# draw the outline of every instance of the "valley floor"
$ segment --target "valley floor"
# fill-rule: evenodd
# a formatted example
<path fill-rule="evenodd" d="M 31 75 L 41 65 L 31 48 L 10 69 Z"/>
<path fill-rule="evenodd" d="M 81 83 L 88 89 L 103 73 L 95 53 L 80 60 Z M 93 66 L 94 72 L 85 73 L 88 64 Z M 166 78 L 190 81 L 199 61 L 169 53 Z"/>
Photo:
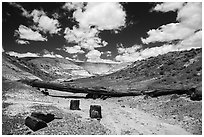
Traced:
<path fill-rule="evenodd" d="M 90 99 L 85 99 L 85 94 L 75 94 L 51 90 L 49 91 L 50 96 L 46 96 L 36 89 L 20 84 L 20 83 L 3 80 L 3 107 L 2 134 L 6 135 L 11 134 L 21 134 L 42 135 L 64 135 L 68 134 L 87 135 L 151 135 L 173 135 L 202 134 L 202 102 L 200 101 L 193 102 L 182 97 L 171 101 L 170 96 L 154 98 L 149 98 L 144 100 L 143 96 L 132 97 L 110 98 L 105 100 L 97 99 L 96 100 Z M 47 127 L 34 132 L 24 125 L 24 119 L 32 113 L 30 112 L 40 112 L 41 112 L 54 114 L 63 119 L 56 119 L 50 122 Z M 91 119 L 89 116 L 89 111 L 90 105 L 94 105 L 97 104 L 102 106 L 102 120 Z M 75 99 L 80 100 L 80 110 L 70 110 L 70 101 Z M 181 104 L 184 106 L 175 106 L 175 101 L 177 105 Z M 185 107 L 189 108 L 184 109 Z"/>

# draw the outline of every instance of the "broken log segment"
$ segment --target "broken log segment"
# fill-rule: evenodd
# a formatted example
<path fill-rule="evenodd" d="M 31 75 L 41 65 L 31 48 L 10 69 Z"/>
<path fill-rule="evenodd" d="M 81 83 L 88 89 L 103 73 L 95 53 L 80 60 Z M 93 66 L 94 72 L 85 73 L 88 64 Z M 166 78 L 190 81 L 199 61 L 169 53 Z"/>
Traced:
<path fill-rule="evenodd" d="M 29 116 L 25 119 L 25 125 L 31 129 L 31 130 L 36 131 L 45 127 L 47 127 L 46 121 L 45 123 L 43 120 L 42 120 L 35 117 Z"/>
<path fill-rule="evenodd" d="M 156 97 L 164 95 L 168 95 L 175 94 L 179 95 L 184 94 L 192 94 L 193 91 L 190 89 L 156 89 L 154 90 L 149 91 L 143 93 L 152 97 Z"/>
<path fill-rule="evenodd" d="M 147 91 L 142 91 L 140 90 L 132 92 L 122 92 L 111 89 L 97 88 L 91 87 L 93 88 L 82 88 L 74 87 L 68 84 L 64 84 L 60 83 L 49 82 L 37 80 L 31 80 L 25 79 L 27 80 L 18 80 L 21 82 L 29 85 L 33 87 L 45 88 L 50 89 L 62 91 L 66 92 L 79 93 L 87 93 L 94 97 L 91 98 L 94 98 L 99 95 L 109 96 L 114 97 L 131 96 L 148 95 L 152 97 L 156 97 L 166 95 L 175 94 L 182 95 L 180 94 L 185 94 L 192 95 L 192 98 L 196 100 L 201 100 L 202 98 L 202 87 L 201 90 L 194 90 L 192 90 L 196 88 L 189 88 L 171 89 L 154 89 Z M 87 99 L 89 96 L 88 94 Z"/>
<path fill-rule="evenodd" d="M 46 122 L 47 123 L 48 123 L 55 119 L 55 115 L 53 114 L 47 113 L 49 114 L 45 114 L 41 112 L 33 112 L 32 111 L 31 116 L 37 118 L 37 119 L 41 119 L 41 120 Z"/>
<path fill-rule="evenodd" d="M 101 111 L 101 106 L 99 105 L 90 105 L 90 110 L 89 111 L 91 119 L 92 118 L 101 119 L 102 118 Z"/>
<path fill-rule="evenodd" d="M 70 103 L 70 110 L 82 110 L 79 108 L 80 102 L 80 100 L 71 100 Z"/>

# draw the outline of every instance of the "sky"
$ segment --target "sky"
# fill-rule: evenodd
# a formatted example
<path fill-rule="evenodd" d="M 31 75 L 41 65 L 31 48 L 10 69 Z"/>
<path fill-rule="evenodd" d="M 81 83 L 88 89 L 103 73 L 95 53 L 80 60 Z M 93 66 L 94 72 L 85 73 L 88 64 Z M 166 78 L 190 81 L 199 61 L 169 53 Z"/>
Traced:
<path fill-rule="evenodd" d="M 14 56 L 23 57 L 55 57 L 64 58 L 77 61 L 98 62 L 110 63 L 133 62 L 139 60 L 173 51 L 184 50 L 188 50 L 192 48 L 202 48 L 202 2 L 166 2 L 162 3 L 148 2 L 125 2 L 121 3 L 117 2 L 66 2 L 12 2 L 2 2 L 2 51 Z"/>

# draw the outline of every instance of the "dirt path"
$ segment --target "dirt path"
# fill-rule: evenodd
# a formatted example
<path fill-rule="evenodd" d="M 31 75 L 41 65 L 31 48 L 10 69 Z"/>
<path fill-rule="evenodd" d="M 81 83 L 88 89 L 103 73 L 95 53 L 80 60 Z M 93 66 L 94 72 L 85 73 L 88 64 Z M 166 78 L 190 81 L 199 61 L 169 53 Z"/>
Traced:
<path fill-rule="evenodd" d="M 155 134 L 163 135 L 164 134 L 188 134 L 186 131 L 177 126 L 170 125 L 162 122 L 155 118 L 147 114 L 136 109 L 126 108 L 120 108 L 120 106 L 116 107 L 112 105 L 110 105 L 110 106 L 108 109 L 109 112 L 103 122 L 105 126 L 106 125 L 107 125 L 113 129 L 113 134 L 140 134 L 140 135 L 144 134 L 148 135 Z"/>
<path fill-rule="evenodd" d="M 80 106 L 81 110 L 79 111 L 71 111 L 69 110 L 69 106 L 64 104 L 68 104 L 66 100 L 59 102 L 55 104 L 58 108 L 59 107 L 65 111 L 73 113 L 82 116 L 81 121 L 86 121 L 91 120 L 89 117 L 89 109 L 90 105 L 101 105 L 102 109 L 102 118 L 100 121 L 100 123 L 110 130 L 112 135 L 122 135 L 126 134 L 133 135 L 184 135 L 190 134 L 182 128 L 178 126 L 174 125 L 171 125 L 160 120 L 156 118 L 151 115 L 141 111 L 140 110 L 131 108 L 127 106 L 121 106 L 117 103 L 116 103 L 110 100 L 112 99 L 103 100 L 97 99 L 98 100 L 86 99 L 82 99 L 84 98 L 78 100 L 80 100 Z M 53 101 L 57 99 L 56 97 Z"/>
<path fill-rule="evenodd" d="M 190 134 L 180 127 L 178 126 L 168 124 L 161 121 L 157 119 L 150 115 L 138 110 L 139 109 L 134 109 L 127 107 L 122 107 L 118 104 L 105 101 L 101 100 L 94 101 L 92 100 L 83 100 L 82 98 L 81 102 L 82 104 L 81 105 L 82 111 L 85 114 L 81 114 L 82 118 L 87 118 L 88 116 L 89 106 L 92 104 L 98 104 L 102 106 L 102 117 L 103 117 L 100 122 L 100 123 L 111 130 L 111 134 L 118 135 L 128 134 L 133 135 L 154 135 L 152 134 L 161 135 L 183 135 Z"/>

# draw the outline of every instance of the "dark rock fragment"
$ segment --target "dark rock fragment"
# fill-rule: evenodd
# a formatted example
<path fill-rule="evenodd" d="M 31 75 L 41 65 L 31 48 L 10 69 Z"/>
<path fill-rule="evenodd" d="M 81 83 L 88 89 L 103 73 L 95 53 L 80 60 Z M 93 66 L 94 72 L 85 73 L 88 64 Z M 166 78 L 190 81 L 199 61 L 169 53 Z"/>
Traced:
<path fill-rule="evenodd" d="M 28 116 L 25 120 L 25 125 L 31 129 L 31 130 L 36 131 L 45 127 L 47 127 L 46 121 L 45 123 L 43 120 L 30 116 Z"/>

